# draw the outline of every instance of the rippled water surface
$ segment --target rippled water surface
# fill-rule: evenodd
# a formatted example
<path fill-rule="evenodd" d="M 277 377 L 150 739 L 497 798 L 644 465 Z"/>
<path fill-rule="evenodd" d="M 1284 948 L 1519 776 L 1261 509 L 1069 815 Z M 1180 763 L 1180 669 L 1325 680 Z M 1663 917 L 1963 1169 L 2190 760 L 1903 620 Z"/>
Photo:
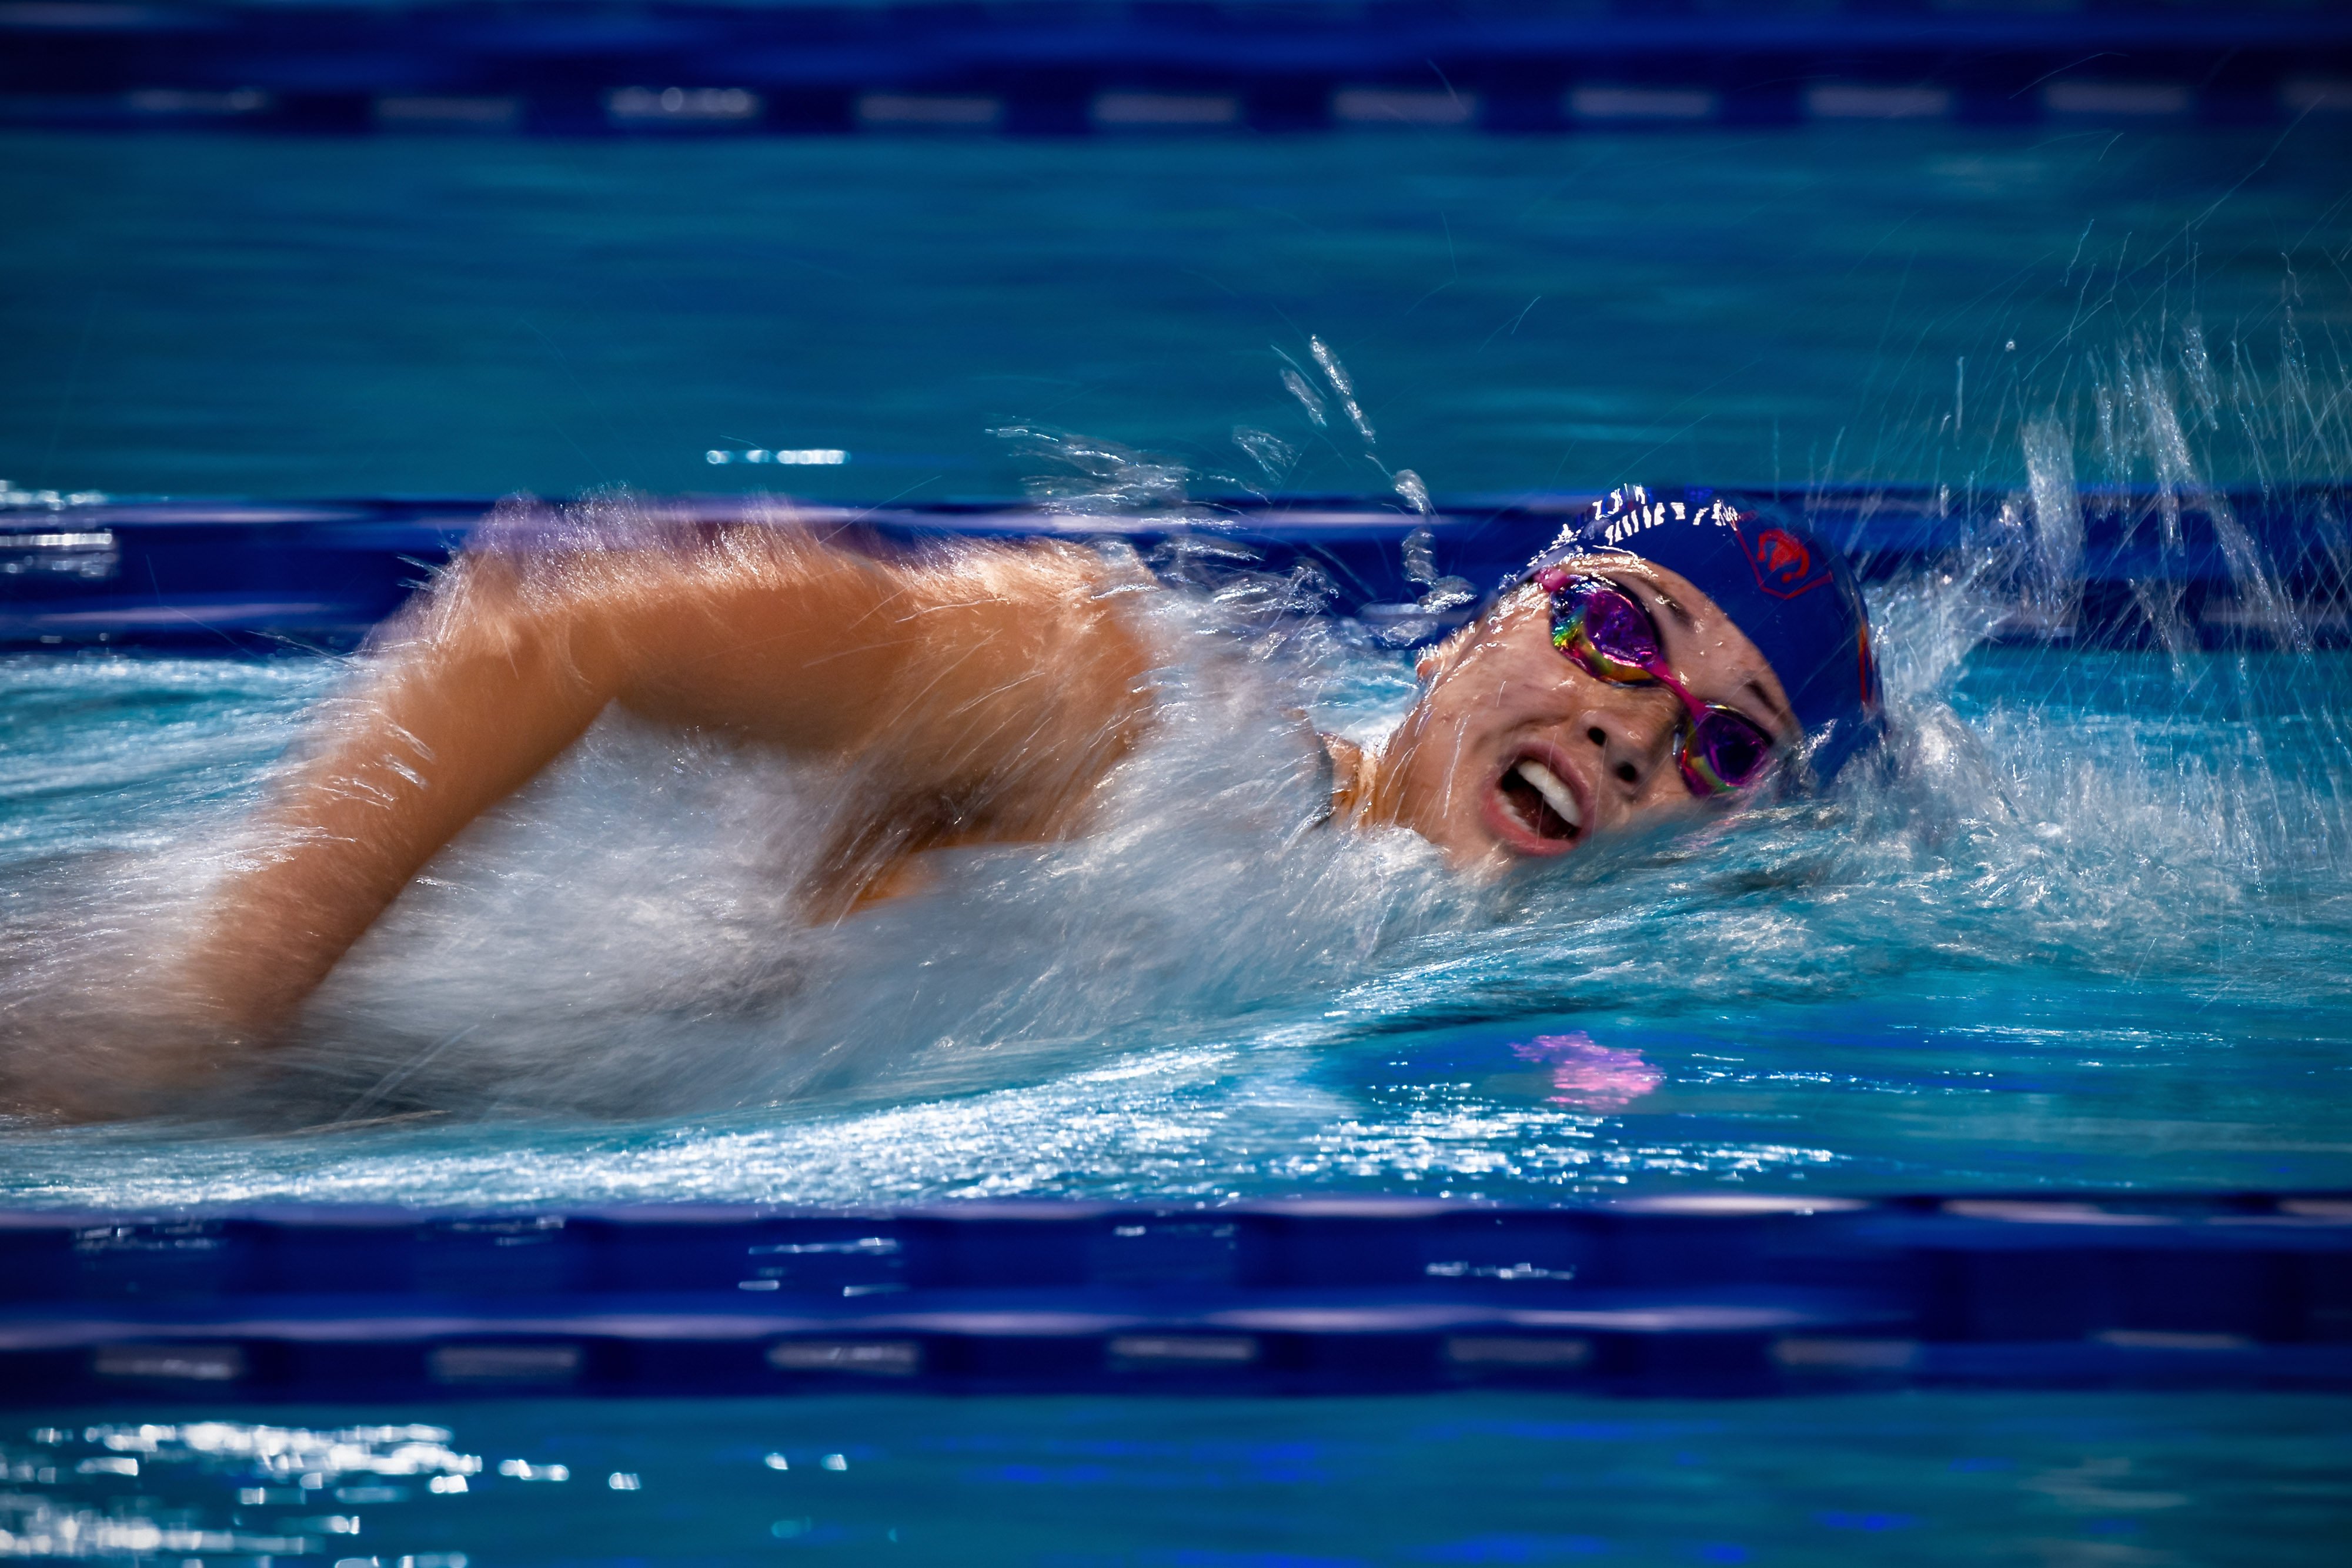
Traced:
<path fill-rule="evenodd" d="M 37 1413 L 1 1437 L 0 1556 L 246 1559 L 265 1554 L 443 1568 L 506 1563 L 790 1561 L 1093 1564 L 1114 1568 L 1340 1568 L 1391 1563 L 2008 1562 L 2320 1563 L 2336 1562 L 2352 1464 L 2338 1402 L 2308 1397 L 2066 1394 L 1656 1404 L 1475 1395 L 1429 1400 L 1147 1401 L 894 1397 L 724 1403 L 567 1401 L 390 1410 Z"/>
<path fill-rule="evenodd" d="M 285 1197 L 525 1204 L 690 1197 L 834 1203 L 1024 1194 L 1221 1198 L 1347 1188 L 1526 1199 L 1709 1183 L 1853 1189 L 2014 1186 L 2050 1183 L 2324 1186 L 2352 1174 L 2343 1115 L 2352 1013 L 2339 954 L 2352 914 L 2337 762 L 2313 753 L 2309 683 L 2343 687 L 2343 655 L 2194 655 L 2184 674 L 2166 655 L 1981 650 L 1949 684 L 1949 705 L 1918 695 L 1896 779 L 1696 833 L 1603 849 L 1570 870 L 1486 887 L 1457 883 L 1411 838 L 1298 831 L 1297 739 L 1255 686 L 1171 685 L 1164 735 L 1123 780 L 1105 831 L 1067 848 L 973 853 L 932 894 L 812 932 L 780 892 L 803 806 L 775 767 L 608 726 L 565 768 L 448 854 L 335 979 L 301 1047 L 229 1123 L 20 1132 L 0 1162 L 16 1200 L 147 1205 Z M 45 988 L 101 988 L 189 906 L 296 716 L 342 678 L 336 663 L 26 657 L 0 664 L 0 702 L 16 717 L 5 867 L 20 1012 Z M 1321 717 L 1377 729 L 1408 687 L 1401 654 L 1325 652 Z"/>
<path fill-rule="evenodd" d="M 784 477 L 824 496 L 1017 494 L 1067 428 L 1148 448 L 1106 506 L 1251 484 L 1381 493 L 1406 464 L 1441 494 L 1675 476 L 1718 483 L 1875 479 L 2014 487 L 2012 538 L 1983 538 L 1929 578 L 1874 590 L 1902 739 L 1889 766 L 1832 800 L 1585 853 L 1556 872 L 1470 886 L 1411 840 L 1309 830 L 1315 771 L 1292 710 L 1371 738 L 1411 698 L 1409 659 L 1328 625 L 1251 642 L 1181 595 L 1162 596 L 1160 727 L 1077 844 L 965 854 L 928 894 L 811 930 L 784 892 L 809 851 L 813 785 L 758 758 L 608 721 L 562 766 L 440 860 L 322 992 L 300 1045 L 242 1094 L 156 1125 L 13 1130 L 0 1152 L 0 1198 L 139 1207 L 290 1197 L 523 1205 L 683 1197 L 845 1204 L 983 1195 L 1114 1195 L 1200 1200 L 1346 1189 L 1530 1199 L 1697 1184 L 1874 1190 L 2085 1183 L 2273 1186 L 2352 1183 L 2352 841 L 2345 749 L 2352 663 L 2290 614 L 2281 652 L 2074 652 L 1987 641 L 2019 607 L 2063 621 L 2074 589 L 2062 495 L 2130 483 L 2194 505 L 2211 484 L 2338 479 L 2348 471 L 2344 128 L 2318 120 L 2279 134 L 1901 128 L 1649 137 L 641 143 L 6 137 L 0 329 L 22 373 L 0 378 L 0 458 L 17 485 L 270 494 L 757 486 L 784 471 L 707 464 L 707 449 L 840 448 L 850 461 Z M 68 1051 L 185 925 L 307 710 L 348 679 L 339 662 L 84 655 L 0 658 L 0 997 L 11 1050 Z M 1360 420 L 1284 390 L 1314 340 L 1346 356 Z M 2267 616 L 2268 567 L 2248 557 L 2233 590 Z"/>

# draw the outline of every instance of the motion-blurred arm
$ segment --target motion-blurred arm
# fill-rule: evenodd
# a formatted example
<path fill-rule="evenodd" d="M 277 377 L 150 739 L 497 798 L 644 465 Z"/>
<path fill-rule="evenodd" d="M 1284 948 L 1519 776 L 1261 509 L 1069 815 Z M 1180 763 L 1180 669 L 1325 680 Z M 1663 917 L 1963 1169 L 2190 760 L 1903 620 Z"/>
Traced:
<path fill-rule="evenodd" d="M 747 529 L 685 550 L 599 551 L 558 560 L 477 556 L 457 569 L 380 643 L 360 689 L 295 769 L 265 818 L 262 849 L 211 908 L 184 975 L 214 1037 L 261 1043 L 280 1033 L 316 986 L 435 854 L 484 811 L 532 779 L 614 703 L 656 721 L 729 734 L 804 758 L 861 760 L 863 841 L 884 846 L 837 906 L 890 882 L 890 860 L 942 843 L 1049 836 L 1066 831 L 1087 791 L 1130 742 L 1143 706 L 1144 645 L 1103 591 L 1103 569 L 1091 554 L 1053 547 L 966 547 L 916 564 L 881 560 L 796 534 Z"/>

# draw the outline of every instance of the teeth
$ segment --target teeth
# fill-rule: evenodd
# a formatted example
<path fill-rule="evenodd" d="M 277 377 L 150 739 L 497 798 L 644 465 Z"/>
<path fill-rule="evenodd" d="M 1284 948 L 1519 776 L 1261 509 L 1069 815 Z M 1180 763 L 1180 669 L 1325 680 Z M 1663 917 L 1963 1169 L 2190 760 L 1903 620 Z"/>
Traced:
<path fill-rule="evenodd" d="M 1557 814 L 1572 828 L 1581 828 L 1580 812 L 1574 794 L 1553 772 L 1530 758 L 1518 763 L 1516 769 L 1519 776 L 1538 791 Z"/>

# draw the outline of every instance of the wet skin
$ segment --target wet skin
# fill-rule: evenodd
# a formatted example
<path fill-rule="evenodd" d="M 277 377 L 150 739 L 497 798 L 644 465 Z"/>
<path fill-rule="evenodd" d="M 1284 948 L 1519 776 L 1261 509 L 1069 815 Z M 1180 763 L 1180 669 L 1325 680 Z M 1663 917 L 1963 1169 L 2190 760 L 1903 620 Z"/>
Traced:
<path fill-rule="evenodd" d="M 186 1088 L 236 1081 L 257 1051 L 286 1038 L 313 989 L 447 841 L 552 763 L 607 709 L 726 739 L 827 773 L 838 808 L 802 902 L 808 919 L 831 920 L 921 886 L 930 850 L 1060 839 L 1085 831 L 1099 786 L 1150 727 L 1155 648 L 1131 608 L 1154 587 L 1072 544 L 959 544 L 915 559 L 882 558 L 793 529 L 761 528 L 661 546 L 479 555 L 464 561 L 379 636 L 348 695 L 315 718 L 241 856 L 177 955 L 164 955 L 111 1042 L 91 1031 L 0 1085 L 0 1103 L 85 1119 L 166 1110 Z M 1339 821 L 1412 830 L 1473 874 L 1561 854 L 1630 822 L 1697 809 L 1672 758 L 1682 708 L 1664 687 L 1601 681 L 1553 648 L 1545 595 L 1525 589 L 1422 660 L 1427 691 L 1391 738 L 1370 753 L 1333 739 Z M 1700 701 L 1738 707 L 1785 742 L 1798 733 L 1769 665 L 1714 603 L 1675 573 L 1625 556 L 1592 568 L 1638 597 L 1658 625 L 1667 663 Z"/>
<path fill-rule="evenodd" d="M 1427 689 L 1374 761 L 1362 814 L 1369 820 L 1408 827 L 1438 846 L 1458 869 L 1497 870 L 1517 860 L 1559 856 L 1628 824 L 1698 809 L 1674 756 L 1685 709 L 1663 685 L 1621 685 L 1592 674 L 1552 645 L 1549 597 L 1531 586 L 1510 595 L 1473 626 L 1423 657 L 1419 669 Z M 1736 708 L 1787 747 L 1801 736 L 1778 678 L 1754 644 L 1709 598 L 1678 574 L 1636 557 L 1613 555 L 1589 557 L 1578 570 L 1617 584 L 1642 603 L 1658 629 L 1666 664 L 1699 702 Z"/>

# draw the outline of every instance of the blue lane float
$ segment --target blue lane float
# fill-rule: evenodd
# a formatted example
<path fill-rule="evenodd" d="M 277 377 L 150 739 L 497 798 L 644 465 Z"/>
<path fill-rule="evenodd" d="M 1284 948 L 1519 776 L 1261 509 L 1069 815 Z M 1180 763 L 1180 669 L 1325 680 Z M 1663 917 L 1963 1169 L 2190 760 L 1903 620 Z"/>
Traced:
<path fill-rule="evenodd" d="M 201 1396 L 243 1400 L 410 1399 L 550 1395 L 744 1396 L 846 1390 L 1320 1393 L 1428 1390 L 1495 1384 L 1644 1395 L 1754 1394 L 1891 1385 L 2352 1387 L 2352 1196 L 2039 1194 L 1872 1200 L 1710 1193 L 1549 1208 L 1349 1198 L 1202 1208 L 1060 1202 L 820 1212 L 683 1207 L 497 1215 L 318 1207 L 173 1215 L 0 1213 L 0 1402 L 21 1406 Z"/>
<path fill-rule="evenodd" d="M 2027 496 L 1916 486 L 1864 486 L 1725 495 L 1788 507 L 1853 556 L 1866 582 L 1958 568 L 2017 602 L 2000 628 L 2001 638 L 2097 646 L 2346 646 L 2352 634 L 2352 488 L 2333 483 L 2224 492 L 2084 489 L 2063 517 L 2043 517 Z M 487 499 L 383 499 L 277 504 L 179 502 L 125 503 L 13 490 L 0 517 L 0 649 L 142 646 L 227 653 L 350 649 L 452 559 L 493 511 Z M 1444 502 L 1428 517 L 1355 497 L 1237 498 L 1160 513 L 1081 516 L 1023 506 L 962 505 L 878 508 L 796 505 L 759 497 L 646 498 L 631 504 L 635 523 L 683 531 L 721 526 L 811 526 L 889 545 L 958 537 L 1117 537 L 1132 542 L 1166 577 L 1213 583 L 1221 570 L 1304 574 L 1305 601 L 1357 620 L 1400 645 L 1440 634 L 1467 613 L 1462 607 L 1426 609 L 1433 581 L 1455 577 L 1483 593 L 1592 504 L 1591 495 L 1549 494 Z M 2055 599 L 2045 578 L 2063 570 Z"/>
<path fill-rule="evenodd" d="M 567 134 L 992 130 L 1048 135 L 1146 130 L 1290 131 L 1357 125 L 1475 126 L 1507 133 L 1627 127 L 1792 125 L 1812 120 L 1948 119 L 1993 125 L 2066 120 L 2267 123 L 2352 108 L 2352 17 L 2327 5 L 2040 4 L 2009 10 L 1759 2 L 1726 8 L 1438 4 L 1436 0 L 1308 0 L 1303 4 L 1085 0 L 1013 6 L 935 3 L 679 4 L 184 4 L 47 0 L 0 6 L 0 121 L 87 127 L 238 125 L 293 131 L 517 131 Z"/>

